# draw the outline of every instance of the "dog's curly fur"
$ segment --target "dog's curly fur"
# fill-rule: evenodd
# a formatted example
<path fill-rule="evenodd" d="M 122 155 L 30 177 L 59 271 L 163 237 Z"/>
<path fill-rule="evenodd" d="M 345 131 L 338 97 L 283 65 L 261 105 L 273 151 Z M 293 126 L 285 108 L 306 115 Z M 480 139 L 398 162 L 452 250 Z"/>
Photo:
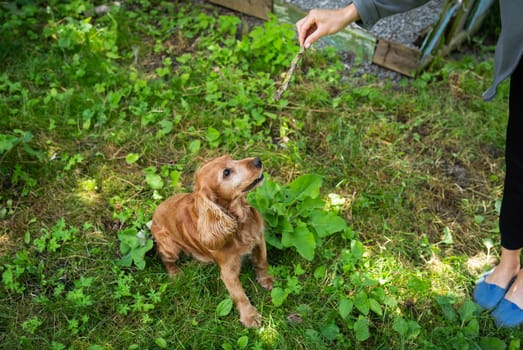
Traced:
<path fill-rule="evenodd" d="M 193 193 L 178 194 L 169 198 L 159 205 L 154 214 L 151 230 L 157 244 L 159 254 L 169 274 L 173 277 L 179 270 L 175 264 L 181 252 L 189 253 L 198 260 L 218 263 L 221 273 L 221 278 L 229 292 L 239 312 L 241 322 L 247 327 L 260 327 L 262 317 L 248 299 L 239 280 L 241 260 L 244 255 L 251 254 L 258 281 L 266 290 L 272 289 L 273 279 L 268 274 L 268 266 L 264 236 L 264 222 L 258 211 L 249 205 L 246 199 L 246 193 L 260 184 L 263 179 L 263 167 L 259 158 L 249 158 L 241 160 L 234 160 L 229 156 L 222 156 L 206 163 L 196 172 Z"/>

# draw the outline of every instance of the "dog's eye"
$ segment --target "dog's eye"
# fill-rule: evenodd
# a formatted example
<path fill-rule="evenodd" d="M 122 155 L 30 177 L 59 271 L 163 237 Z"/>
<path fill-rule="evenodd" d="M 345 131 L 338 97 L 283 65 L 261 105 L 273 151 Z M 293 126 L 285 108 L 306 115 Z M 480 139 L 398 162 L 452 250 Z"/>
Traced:
<path fill-rule="evenodd" d="M 231 173 L 231 170 L 227 168 L 223 170 L 223 175 L 224 177 L 228 177 Z"/>

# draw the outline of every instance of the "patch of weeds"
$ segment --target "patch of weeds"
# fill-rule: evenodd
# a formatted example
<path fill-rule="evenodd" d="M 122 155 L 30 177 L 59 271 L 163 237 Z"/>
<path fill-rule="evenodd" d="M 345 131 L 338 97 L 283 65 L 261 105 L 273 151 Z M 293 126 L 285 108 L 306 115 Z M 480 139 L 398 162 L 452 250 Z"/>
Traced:
<path fill-rule="evenodd" d="M 44 273 L 45 269 L 42 256 L 51 256 L 63 249 L 65 244 L 76 239 L 79 231 L 77 228 L 68 226 L 62 217 L 50 230 L 42 228 L 40 236 L 32 240 L 30 231 L 26 231 L 24 238 L 25 248 L 17 252 L 14 258 L 10 260 L 6 257 L 7 261 L 2 267 L 2 281 L 7 291 L 17 294 L 21 294 L 29 287 L 34 287 L 33 280 L 43 284 L 47 284 L 48 278 Z M 50 277 L 51 281 L 54 278 Z"/>
<path fill-rule="evenodd" d="M 0 133 L 0 170 L 5 177 L 1 180 L 4 182 L 0 187 L 0 192 L 4 187 L 10 187 L 19 191 L 20 195 L 23 197 L 27 196 L 38 184 L 38 180 L 35 178 L 34 169 L 25 163 L 37 161 L 40 165 L 44 165 L 45 156 L 43 151 L 34 149 L 31 145 L 34 135 L 29 131 L 25 131 L 16 129 L 11 133 Z M 10 197 L 17 192 L 11 191 L 9 195 Z M 18 150 L 23 152 L 17 152 Z"/>
<path fill-rule="evenodd" d="M 49 252 L 53 253 L 57 251 L 64 243 L 73 239 L 78 234 L 79 230 L 73 227 L 67 227 L 64 219 L 62 217 L 57 223 L 51 230 L 42 229 L 43 234 L 38 238 L 34 239 L 33 243 L 36 247 L 37 251 L 41 253 L 45 252 Z M 30 238 L 27 233 L 25 238 L 27 243 L 30 239 Z"/>
<path fill-rule="evenodd" d="M 342 232 L 346 235 L 350 235 L 351 231 L 344 220 L 335 213 L 325 210 L 326 202 L 319 197 L 322 179 L 319 175 L 302 175 L 287 185 L 283 186 L 269 180 L 265 180 L 264 184 L 256 191 L 249 194 L 250 201 L 262 214 L 269 226 L 269 230 L 266 234 L 266 241 L 271 245 L 279 249 L 294 247 L 300 255 L 309 261 L 313 259 L 316 247 L 321 246 L 323 239 L 335 233 Z"/>
<path fill-rule="evenodd" d="M 143 269 L 145 266 L 145 262 L 144 258 L 146 253 L 153 248 L 153 241 L 145 235 L 143 230 L 138 231 L 134 228 L 129 228 L 118 232 L 118 237 L 120 241 L 120 251 L 122 256 L 118 262 L 120 266 L 128 267 L 134 264 L 139 269 Z"/>
<path fill-rule="evenodd" d="M 5 153 L 12 150 L 19 145 L 27 154 L 36 158 L 41 161 L 42 161 L 44 157 L 43 152 L 34 149 L 28 144 L 33 140 L 33 136 L 32 132 L 15 129 L 12 134 L 0 134 L 0 156 L 5 157 Z"/>
<path fill-rule="evenodd" d="M 114 270 L 118 275 L 112 297 L 116 304 L 116 311 L 119 315 L 126 316 L 133 314 L 141 316 L 143 322 L 148 323 L 151 321 L 148 312 L 154 309 L 162 301 L 162 297 L 168 287 L 168 283 L 164 283 L 154 288 L 139 288 L 139 282 L 135 280 L 132 274 L 128 274 L 115 268 Z"/>
<path fill-rule="evenodd" d="M 480 328 L 480 307 L 473 302 L 469 300 L 460 305 L 457 302 L 454 298 L 446 296 L 436 296 L 435 300 L 441 309 L 445 319 L 450 323 L 433 328 L 433 341 L 436 346 L 445 344 L 450 345 L 442 340 L 450 336 L 455 341 L 448 348 L 455 349 L 472 348 L 505 349 L 507 345 L 503 339 L 499 337 L 489 336 L 482 336 Z M 519 337 L 515 337 L 509 341 L 508 348 L 514 348 L 520 341 Z"/>

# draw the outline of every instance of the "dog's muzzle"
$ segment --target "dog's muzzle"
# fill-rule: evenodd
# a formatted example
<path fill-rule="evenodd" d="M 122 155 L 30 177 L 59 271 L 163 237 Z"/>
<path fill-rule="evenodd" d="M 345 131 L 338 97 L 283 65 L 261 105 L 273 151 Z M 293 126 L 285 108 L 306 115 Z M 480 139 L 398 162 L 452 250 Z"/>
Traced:
<path fill-rule="evenodd" d="M 257 178 L 249 185 L 243 190 L 243 192 L 247 192 L 253 189 L 258 186 L 262 181 L 263 183 L 264 177 L 263 173 Z"/>

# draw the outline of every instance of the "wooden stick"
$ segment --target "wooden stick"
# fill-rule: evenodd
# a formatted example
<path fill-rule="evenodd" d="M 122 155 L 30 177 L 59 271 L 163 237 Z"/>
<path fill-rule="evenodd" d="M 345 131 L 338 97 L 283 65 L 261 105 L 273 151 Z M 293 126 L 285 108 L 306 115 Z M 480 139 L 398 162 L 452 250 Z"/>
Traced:
<path fill-rule="evenodd" d="M 281 85 L 278 89 L 274 95 L 274 99 L 275 101 L 279 101 L 283 94 L 287 89 L 290 81 L 295 70 L 305 51 L 305 47 L 301 47 L 299 51 L 296 55 L 292 61 L 289 69 L 287 72 Z"/>

